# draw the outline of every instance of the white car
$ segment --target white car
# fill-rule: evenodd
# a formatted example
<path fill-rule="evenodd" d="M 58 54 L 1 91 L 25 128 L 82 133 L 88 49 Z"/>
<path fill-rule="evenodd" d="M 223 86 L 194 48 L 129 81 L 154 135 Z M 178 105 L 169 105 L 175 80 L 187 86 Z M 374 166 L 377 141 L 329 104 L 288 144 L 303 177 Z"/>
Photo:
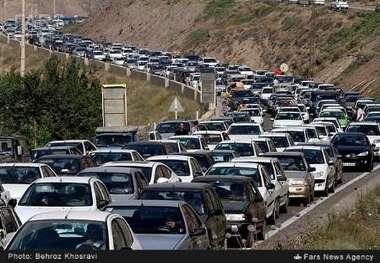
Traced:
<path fill-rule="evenodd" d="M 327 124 L 319 122 L 314 123 L 310 124 L 310 126 L 315 127 L 316 130 L 318 134 L 318 137 L 320 140 L 328 142 L 332 140 L 331 139 L 333 135 L 334 134 L 330 133 L 329 129 Z"/>
<path fill-rule="evenodd" d="M 340 124 L 338 120 L 336 119 L 338 118 L 332 117 L 318 117 L 320 118 L 315 118 L 312 122 L 312 123 L 317 122 L 328 122 L 334 124 L 334 125 L 336 128 L 337 132 L 343 133 L 343 129 Z"/>
<path fill-rule="evenodd" d="M 325 0 L 312 0 L 312 4 L 317 5 L 325 5 Z"/>
<path fill-rule="evenodd" d="M 176 173 L 171 170 L 168 166 L 162 163 L 158 162 L 151 162 L 145 161 L 143 162 L 111 162 L 103 164 L 102 166 L 111 167 L 124 167 L 136 169 L 141 171 L 149 184 L 162 183 L 171 183 L 180 182 L 180 180 Z"/>
<path fill-rule="evenodd" d="M 98 165 L 101 165 L 108 162 L 117 161 L 144 161 L 144 158 L 135 150 L 126 149 L 110 148 L 102 148 L 104 149 L 100 149 L 93 151 L 89 153 L 89 157 Z"/>
<path fill-rule="evenodd" d="M 4 188 L 1 183 L 0 181 L 0 204 L 3 200 L 5 203 L 6 204 L 8 204 L 11 199 L 10 192 L 4 189 Z"/>
<path fill-rule="evenodd" d="M 347 10 L 349 9 L 349 5 L 348 5 L 347 1 L 336 0 L 335 2 L 332 2 L 330 8 L 335 11 Z"/>
<path fill-rule="evenodd" d="M 223 141 L 230 140 L 230 139 L 227 133 L 226 132 L 214 131 L 197 131 L 192 134 L 195 135 L 202 137 L 209 150 L 214 150 L 217 144 Z"/>
<path fill-rule="evenodd" d="M 227 131 L 228 127 L 225 121 L 201 121 L 198 126 L 198 130 L 203 131 L 205 130 L 210 131 L 219 131 L 224 132 L 222 131 Z"/>
<path fill-rule="evenodd" d="M 264 133 L 263 127 L 259 124 L 255 123 L 233 123 L 226 132 L 231 140 L 250 140 L 254 138 L 256 138 L 260 135 Z"/>
<path fill-rule="evenodd" d="M 113 50 L 111 49 L 108 53 L 107 55 L 109 59 L 113 61 L 113 59 L 114 61 L 117 57 L 118 59 L 123 58 L 123 55 L 121 51 L 119 50 Z"/>
<path fill-rule="evenodd" d="M 310 138 L 308 133 L 306 127 L 286 127 L 284 128 L 277 128 L 272 130 L 271 132 L 274 133 L 287 133 L 291 136 L 293 140 L 295 145 L 305 143 L 310 142 L 312 138 Z"/>
<path fill-rule="evenodd" d="M 295 146 L 287 148 L 285 151 L 290 152 L 300 152 L 304 153 L 306 159 L 310 166 L 316 170 L 312 172 L 315 182 L 314 189 L 315 192 L 322 192 L 324 196 L 327 196 L 329 192 L 334 192 L 336 182 L 335 177 L 335 173 L 336 173 L 333 160 L 331 160 L 325 148 L 321 146 L 309 146 L 306 145 L 302 146 Z"/>
<path fill-rule="evenodd" d="M 380 127 L 379 123 L 375 122 L 352 122 L 346 127 L 346 132 L 357 132 L 366 134 L 370 142 L 370 143 L 375 145 L 377 149 L 380 149 Z M 379 158 L 380 154 L 379 151 L 374 151 L 374 155 Z"/>
<path fill-rule="evenodd" d="M 106 56 L 103 51 L 93 51 L 92 54 L 92 59 L 103 61 L 106 60 Z"/>
<path fill-rule="evenodd" d="M 13 251 L 75 251 L 93 251 L 118 250 L 141 250 L 142 248 L 140 243 L 136 238 L 132 230 L 126 220 L 119 215 L 106 212 L 95 211 L 91 212 L 81 212 L 69 210 L 67 211 L 60 211 L 38 214 L 29 219 L 15 234 L 6 247 L 6 250 Z"/>
<path fill-rule="evenodd" d="M 275 191 L 275 185 L 271 181 L 271 179 L 263 166 L 259 164 L 247 162 L 238 162 L 230 162 L 216 163 L 207 171 L 206 176 L 211 175 L 218 175 L 220 176 L 227 175 L 244 176 L 252 178 L 262 197 L 264 201 L 266 214 L 266 218 L 270 224 L 274 224 L 276 219 L 279 217 L 280 204 L 279 203 L 279 192 Z"/>
<path fill-rule="evenodd" d="M 294 145 L 294 142 L 291 136 L 287 133 L 265 133 L 261 135 L 260 134 L 259 138 L 268 138 L 272 140 L 275 146 L 277 151 L 280 152 L 284 151 L 285 148 L 289 147 Z"/>
<path fill-rule="evenodd" d="M 108 205 L 111 201 L 109 193 L 105 185 L 99 180 L 93 177 L 84 177 L 67 176 L 63 177 L 52 177 L 42 178 L 35 181 L 29 186 L 14 209 L 20 218 L 21 222 L 25 223 L 30 218 L 37 214 L 46 212 L 71 211 L 80 211 L 87 212 L 96 211 Z"/>
<path fill-rule="evenodd" d="M 250 116 L 252 122 L 262 125 L 264 121 L 263 114 L 263 112 L 259 109 L 261 108 L 248 108 L 248 107 L 245 109 L 240 109 L 240 112 L 248 112 Z"/>
<path fill-rule="evenodd" d="M 18 200 L 21 198 L 31 183 L 38 179 L 48 177 L 57 177 L 56 173 L 46 164 L 34 163 L 2 163 L 0 166 L 0 181 L 3 187 L 7 192 L 11 194 L 11 198 Z"/>
<path fill-rule="evenodd" d="M 300 111 L 296 112 L 278 112 L 276 116 L 273 120 L 273 128 L 277 128 L 289 126 L 301 126 L 304 124 L 304 120 L 303 119 Z"/>
<path fill-rule="evenodd" d="M 197 135 L 182 135 L 180 136 L 173 136 L 168 138 L 169 140 L 178 141 L 187 152 L 193 152 L 203 150 L 208 150 L 208 149 L 207 145 L 202 137 Z"/>
<path fill-rule="evenodd" d="M 278 197 L 278 201 L 280 208 L 280 212 L 286 213 L 288 211 L 289 197 L 289 182 L 284 172 L 280 163 L 276 158 L 262 157 L 240 157 L 232 160 L 232 162 L 246 163 L 254 163 L 262 165 L 266 170 L 270 177 L 271 181 L 275 186 L 274 190 Z"/>
<path fill-rule="evenodd" d="M 274 93 L 274 88 L 272 87 L 263 87 L 261 93 L 260 98 L 263 100 L 269 100 L 269 99 Z"/>
<path fill-rule="evenodd" d="M 310 116 L 306 106 L 303 104 L 299 104 L 297 105 L 301 112 L 302 117 L 305 123 L 309 123 L 310 121 Z"/>
<path fill-rule="evenodd" d="M 159 156 L 154 156 L 147 159 L 148 161 L 164 163 L 169 167 L 175 172 L 182 182 L 191 182 L 195 178 L 199 176 L 203 176 L 204 175 L 201 167 L 197 160 L 193 157 L 180 155 L 157 155 Z"/>
<path fill-rule="evenodd" d="M 229 140 L 221 142 L 215 147 L 215 150 L 232 150 L 236 151 L 239 155 L 240 156 L 254 156 L 258 157 L 262 152 L 258 145 L 254 142 L 250 140 Z"/>
<path fill-rule="evenodd" d="M 240 74 L 244 75 L 247 78 L 251 76 L 252 78 L 254 75 L 254 74 L 251 68 L 247 66 L 243 65 L 244 66 L 240 66 L 238 69 Z"/>
<path fill-rule="evenodd" d="M 326 128 L 328 132 L 329 141 L 338 131 L 336 127 L 333 123 L 329 122 L 325 122 L 321 121 L 320 122 L 316 121 L 318 122 L 312 122 L 311 125 L 324 125 Z M 323 135 L 322 138 L 323 140 Z"/>
<path fill-rule="evenodd" d="M 211 68 L 213 68 L 218 65 L 219 62 L 214 58 L 209 57 L 205 57 L 201 60 L 201 64 L 206 65 Z"/>
<path fill-rule="evenodd" d="M 50 147 L 69 146 L 77 146 L 84 156 L 86 156 L 90 153 L 89 152 L 96 150 L 96 147 L 91 141 L 87 140 L 61 140 L 59 141 L 52 141 L 46 144 L 44 147 Z"/>
<path fill-rule="evenodd" d="M 123 66 L 125 62 L 125 59 L 124 58 L 120 58 L 116 57 L 112 59 L 112 63 L 116 65 Z"/>
<path fill-rule="evenodd" d="M 277 151 L 275 146 L 273 142 L 270 138 L 253 138 L 251 141 L 256 143 L 263 153 L 270 152 L 275 152 Z"/>

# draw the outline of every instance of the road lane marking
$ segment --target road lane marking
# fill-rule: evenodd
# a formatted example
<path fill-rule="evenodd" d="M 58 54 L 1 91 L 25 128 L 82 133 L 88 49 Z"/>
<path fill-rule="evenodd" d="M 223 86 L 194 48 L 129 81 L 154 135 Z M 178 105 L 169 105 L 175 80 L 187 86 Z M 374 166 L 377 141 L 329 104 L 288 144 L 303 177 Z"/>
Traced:
<path fill-rule="evenodd" d="M 336 189 L 334 193 L 330 193 L 329 196 L 314 202 L 309 206 L 302 210 L 292 217 L 282 223 L 279 228 L 269 231 L 266 235 L 266 239 L 272 237 L 304 216 L 309 213 L 317 207 L 328 200 L 332 197 L 351 185 L 372 173 L 369 172 L 365 172 L 353 179 L 348 182 L 343 184 L 337 188 Z M 380 164 L 379 163 L 371 172 L 373 173 L 374 172 L 380 168 Z"/>

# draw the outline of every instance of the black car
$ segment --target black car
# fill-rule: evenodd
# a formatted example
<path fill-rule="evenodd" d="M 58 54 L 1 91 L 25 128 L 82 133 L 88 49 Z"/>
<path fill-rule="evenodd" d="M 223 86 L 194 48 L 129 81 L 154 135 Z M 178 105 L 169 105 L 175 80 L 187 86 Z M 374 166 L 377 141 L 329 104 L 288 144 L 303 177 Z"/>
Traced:
<path fill-rule="evenodd" d="M 214 164 L 214 160 L 210 151 L 196 151 L 194 152 L 190 152 L 176 153 L 176 155 L 183 155 L 193 157 L 196 159 L 201 167 L 201 168 L 204 173 Z"/>
<path fill-rule="evenodd" d="M 140 153 L 140 155 L 146 158 L 153 156 L 160 155 L 167 155 L 173 153 L 177 153 L 179 152 L 178 145 L 176 148 L 173 143 L 156 141 L 143 141 L 139 142 L 136 142 L 128 144 L 127 146 L 122 149 L 128 149 L 135 150 Z"/>
<path fill-rule="evenodd" d="M 94 162 L 89 157 L 81 155 L 47 155 L 40 158 L 35 162 L 40 163 L 44 163 L 48 165 L 52 169 L 56 172 L 57 175 L 62 176 L 74 176 L 78 174 L 82 170 L 91 167 L 95 166 Z"/>
<path fill-rule="evenodd" d="M 63 155 L 61 154 L 70 155 L 82 155 L 82 153 L 77 146 L 58 146 L 56 147 L 45 147 L 33 149 L 31 152 L 31 155 L 32 161 L 35 161 L 43 156 L 48 155 Z"/>
<path fill-rule="evenodd" d="M 211 247 L 215 249 L 220 249 L 224 248 L 227 223 L 222 204 L 219 197 L 215 191 L 209 184 L 199 183 L 169 183 L 167 184 L 159 184 L 151 185 L 144 189 L 140 199 L 145 200 L 172 200 L 185 201 L 193 207 L 207 227 L 211 243 Z"/>
<path fill-rule="evenodd" d="M 362 133 L 346 132 L 348 133 L 338 133 L 333 137 L 331 142 L 336 148 L 343 161 L 343 167 L 358 167 L 363 169 L 366 171 L 370 171 L 373 169 L 374 157 L 374 151 L 378 151 L 378 149 L 375 149 L 375 145 L 372 145 L 366 135 Z"/>
<path fill-rule="evenodd" d="M 211 155 L 213 159 L 214 163 L 223 162 L 228 162 L 235 158 L 238 158 L 239 156 L 239 155 L 236 151 L 232 150 L 213 150 L 211 153 Z"/>
<path fill-rule="evenodd" d="M 193 182 L 204 183 L 210 184 L 218 194 L 222 202 L 226 214 L 227 222 L 227 241 L 228 247 L 238 247 L 242 246 L 242 243 L 247 247 L 251 247 L 255 240 L 264 240 L 265 236 L 265 207 L 263 199 L 259 191 L 255 185 L 252 178 L 241 176 L 209 176 L 199 177 L 193 180 Z M 240 242 L 244 240 L 245 242 Z"/>

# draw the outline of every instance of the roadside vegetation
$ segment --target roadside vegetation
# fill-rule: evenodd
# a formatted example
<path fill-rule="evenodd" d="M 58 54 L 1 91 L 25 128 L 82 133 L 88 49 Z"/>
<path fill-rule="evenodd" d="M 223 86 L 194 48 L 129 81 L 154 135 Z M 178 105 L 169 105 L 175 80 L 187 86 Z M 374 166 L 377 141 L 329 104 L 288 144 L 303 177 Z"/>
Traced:
<path fill-rule="evenodd" d="M 380 250 L 380 186 L 377 186 L 374 190 L 361 196 L 352 210 L 348 210 L 338 214 L 335 213 L 329 214 L 327 225 L 315 229 L 310 232 L 299 235 L 295 240 L 289 240 L 285 246 L 281 249 L 300 249 L 298 248 L 316 250 L 354 250 L 358 249 L 363 250 Z"/>

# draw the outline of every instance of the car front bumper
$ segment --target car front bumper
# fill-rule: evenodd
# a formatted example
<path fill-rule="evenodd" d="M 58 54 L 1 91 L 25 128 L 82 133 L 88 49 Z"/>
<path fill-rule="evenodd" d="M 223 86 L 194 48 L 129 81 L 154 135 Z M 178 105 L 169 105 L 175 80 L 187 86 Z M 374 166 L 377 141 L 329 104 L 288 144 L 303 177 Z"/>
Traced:
<path fill-rule="evenodd" d="M 309 188 L 308 186 L 296 185 L 290 185 L 289 188 L 289 198 L 304 198 L 308 197 L 309 193 Z"/>
<path fill-rule="evenodd" d="M 343 167 L 345 168 L 354 167 L 358 167 L 367 166 L 371 161 L 371 157 L 369 156 L 351 156 L 345 155 L 342 160 L 343 162 Z"/>

